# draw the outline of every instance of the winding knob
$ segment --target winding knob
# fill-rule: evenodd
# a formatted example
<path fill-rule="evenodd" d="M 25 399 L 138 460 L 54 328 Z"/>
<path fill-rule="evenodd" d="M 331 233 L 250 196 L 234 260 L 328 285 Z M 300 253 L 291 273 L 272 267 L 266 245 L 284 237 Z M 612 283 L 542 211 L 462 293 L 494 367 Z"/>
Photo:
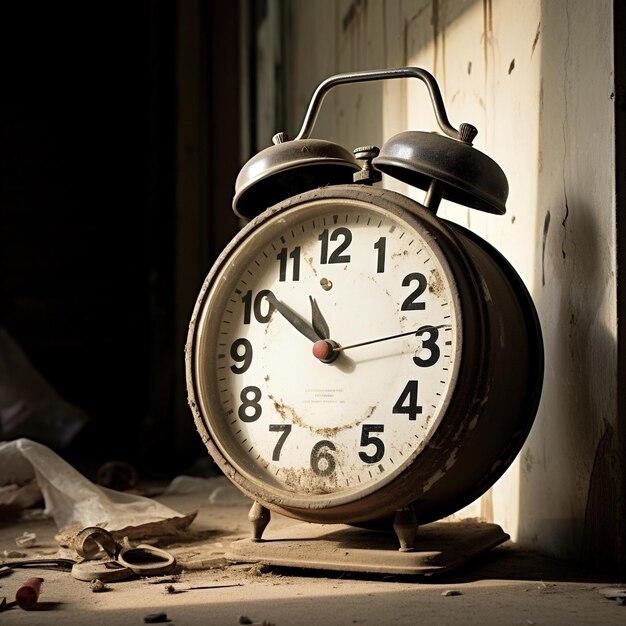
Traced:
<path fill-rule="evenodd" d="M 382 173 L 372 166 L 372 160 L 379 155 L 380 149 L 376 146 L 364 146 L 353 149 L 353 153 L 356 159 L 362 162 L 361 170 L 353 174 L 353 182 L 364 184 L 372 184 L 382 180 Z"/>
<path fill-rule="evenodd" d="M 278 132 L 272 137 L 272 141 L 274 145 L 282 144 L 283 143 L 290 140 L 290 139 L 287 133 L 283 132 Z"/>
<path fill-rule="evenodd" d="M 473 140 L 477 136 L 478 132 L 477 128 L 471 124 L 465 123 L 461 123 L 459 127 L 459 139 L 468 145 L 472 145 Z"/>

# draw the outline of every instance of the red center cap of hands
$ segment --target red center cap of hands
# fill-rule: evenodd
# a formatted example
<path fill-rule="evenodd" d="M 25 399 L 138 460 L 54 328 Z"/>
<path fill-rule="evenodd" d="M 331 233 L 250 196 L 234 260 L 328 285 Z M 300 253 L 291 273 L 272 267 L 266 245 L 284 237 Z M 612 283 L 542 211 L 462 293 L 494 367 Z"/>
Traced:
<path fill-rule="evenodd" d="M 333 351 L 332 345 L 328 341 L 324 340 L 319 340 L 314 343 L 312 348 L 312 352 L 315 357 L 320 360 L 328 359 Z"/>

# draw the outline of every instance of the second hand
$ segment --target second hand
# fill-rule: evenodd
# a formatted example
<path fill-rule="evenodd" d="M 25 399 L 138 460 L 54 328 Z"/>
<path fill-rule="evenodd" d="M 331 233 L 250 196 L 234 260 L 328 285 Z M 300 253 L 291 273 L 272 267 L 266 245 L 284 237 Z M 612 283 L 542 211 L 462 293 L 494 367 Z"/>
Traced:
<path fill-rule="evenodd" d="M 414 335 L 418 335 L 421 331 L 425 332 L 431 329 L 438 329 L 443 328 L 447 325 L 443 324 L 438 326 L 425 326 L 421 327 L 416 331 L 414 330 L 377 339 L 362 342 L 345 346 L 332 347 L 334 352 L 338 352 L 353 348 L 367 345 L 389 340 L 405 336 Z"/>

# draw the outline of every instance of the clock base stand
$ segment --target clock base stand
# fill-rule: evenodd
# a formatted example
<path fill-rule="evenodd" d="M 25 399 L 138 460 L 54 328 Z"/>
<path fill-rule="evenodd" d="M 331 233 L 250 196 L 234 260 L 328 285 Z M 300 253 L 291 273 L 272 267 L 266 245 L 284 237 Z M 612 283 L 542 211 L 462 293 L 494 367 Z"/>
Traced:
<path fill-rule="evenodd" d="M 273 532 L 269 528 L 262 541 L 244 539 L 231 543 L 225 556 L 228 561 L 239 563 L 260 563 L 276 566 L 323 570 L 360 572 L 399 575 L 431 575 L 452 570 L 511 538 L 498 525 L 494 524 L 465 520 L 457 522 L 436 522 L 420 526 L 415 539 L 414 550 L 410 552 L 399 552 L 397 536 L 392 532 L 372 530 L 346 525 L 326 525 L 307 523 L 298 523 Z"/>

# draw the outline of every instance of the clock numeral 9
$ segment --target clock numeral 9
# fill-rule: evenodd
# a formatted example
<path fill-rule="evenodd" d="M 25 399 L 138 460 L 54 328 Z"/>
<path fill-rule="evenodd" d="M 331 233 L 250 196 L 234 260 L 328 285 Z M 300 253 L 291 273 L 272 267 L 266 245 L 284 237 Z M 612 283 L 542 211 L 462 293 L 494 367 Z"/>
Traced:
<path fill-rule="evenodd" d="M 380 433 L 384 432 L 384 425 L 363 424 L 362 429 L 360 446 L 365 447 L 370 445 L 374 445 L 374 450 L 373 454 L 369 454 L 363 451 L 359 451 L 359 457 L 363 462 L 372 464 L 378 462 L 383 458 L 385 450 L 384 444 L 382 440 L 376 436 L 371 436 L 372 433 Z"/>
<path fill-rule="evenodd" d="M 288 259 L 292 260 L 292 281 L 298 281 L 300 277 L 300 253 L 301 249 L 298 245 L 290 254 L 287 248 L 282 248 L 276 258 L 279 262 L 279 281 L 283 282 L 287 280 L 287 273 Z"/>
<path fill-rule="evenodd" d="M 334 230 L 330 234 L 328 229 L 324 229 L 318 238 L 321 242 L 320 264 L 326 264 L 349 263 L 352 257 L 348 254 L 341 254 L 348 248 L 352 241 L 352 233 L 348 228 L 340 227 Z M 337 241 L 340 236 L 344 239 L 329 256 L 328 253 L 329 241 Z"/>
<path fill-rule="evenodd" d="M 422 341 L 422 347 L 427 349 L 430 351 L 430 355 L 425 359 L 414 355 L 413 360 L 416 365 L 420 367 L 430 367 L 438 361 L 440 354 L 440 350 L 436 342 L 439 336 L 439 332 L 437 328 L 433 326 L 424 326 L 419 328 L 416 334 L 418 337 L 425 333 L 429 334 L 428 338 Z"/>
<path fill-rule="evenodd" d="M 260 418 L 262 413 L 262 407 L 260 404 L 262 394 L 259 388 L 255 386 L 248 386 L 243 388 L 240 394 L 241 404 L 238 410 L 238 415 L 241 421 L 248 423 L 254 422 Z"/>
<path fill-rule="evenodd" d="M 274 306 L 265 300 L 266 296 L 272 293 L 270 292 L 272 291 L 264 289 L 259 291 L 253 300 L 251 290 L 249 290 L 243 295 L 241 299 L 244 305 L 244 324 L 250 324 L 252 312 L 257 322 L 262 323 L 267 323 L 269 320 L 274 310 Z M 266 313 L 263 313 L 262 307 L 265 302 L 267 309 Z"/>
<path fill-rule="evenodd" d="M 234 341 L 230 349 L 230 357 L 237 363 L 241 363 L 241 365 L 232 365 L 230 368 L 233 373 L 237 374 L 241 374 L 247 371 L 252 361 L 253 353 L 253 349 L 251 343 L 245 338 L 239 338 Z"/>
<path fill-rule="evenodd" d="M 416 416 L 422 413 L 422 406 L 418 404 L 418 380 L 410 380 L 407 383 L 393 407 L 392 412 L 394 414 L 406 414 L 409 416 L 409 420 L 416 420 Z"/>
<path fill-rule="evenodd" d="M 310 464 L 312 469 L 315 474 L 321 477 L 329 476 L 335 471 L 336 463 L 330 451 L 336 451 L 336 448 L 332 441 L 323 440 L 316 443 L 313 448 L 310 457 Z"/>
<path fill-rule="evenodd" d="M 410 286 L 413 282 L 417 281 L 417 288 L 402 302 L 401 310 L 405 311 L 410 310 L 424 310 L 427 305 L 423 302 L 417 302 L 417 299 L 425 292 L 427 285 L 427 279 L 423 274 L 415 272 L 416 273 L 410 273 L 406 275 L 402 282 L 402 286 L 406 287 Z"/>

